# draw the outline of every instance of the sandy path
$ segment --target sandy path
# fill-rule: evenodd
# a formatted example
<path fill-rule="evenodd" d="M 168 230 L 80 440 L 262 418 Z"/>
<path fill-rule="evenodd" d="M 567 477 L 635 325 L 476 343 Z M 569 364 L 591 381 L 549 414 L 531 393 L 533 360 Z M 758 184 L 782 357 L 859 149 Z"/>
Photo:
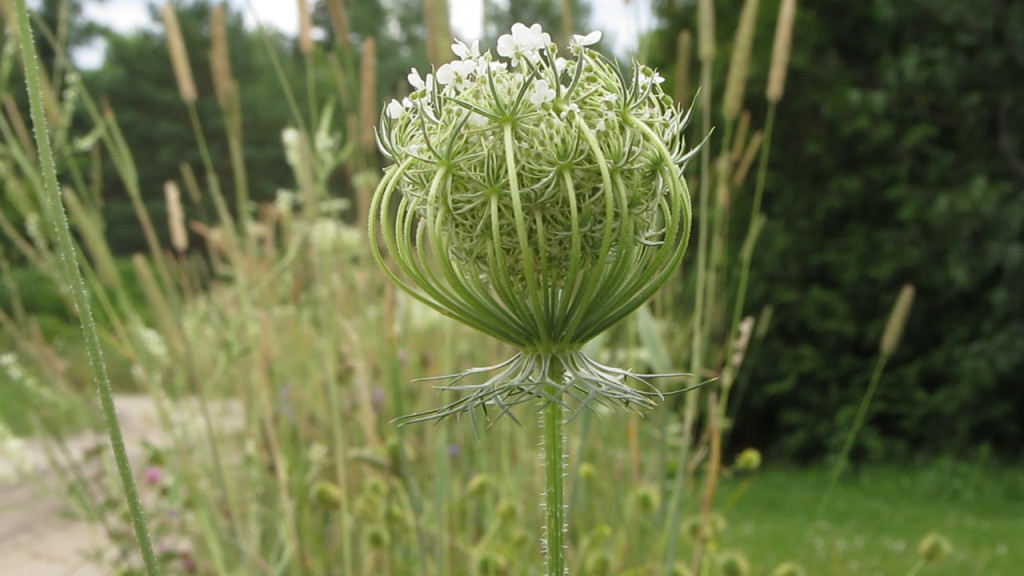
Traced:
<path fill-rule="evenodd" d="M 103 550 L 109 544 L 102 529 L 96 524 L 68 516 L 67 501 L 59 495 L 65 491 L 54 479 L 46 454 L 45 446 L 40 440 L 30 439 L 25 441 L 25 460 L 16 465 L 0 455 L 0 576 L 104 576 L 99 567 L 84 558 L 85 553 Z M 142 452 L 140 448 L 142 439 L 159 444 L 160 429 L 152 400 L 144 396 L 118 396 L 115 400 L 130 458 L 138 465 Z M 68 451 L 72 458 L 81 459 L 85 451 L 100 441 L 107 445 L 105 434 L 85 433 L 67 439 Z M 18 480 L 2 480 L 17 475 Z M 20 475 L 14 473 L 15 468 L 23 471 Z"/>

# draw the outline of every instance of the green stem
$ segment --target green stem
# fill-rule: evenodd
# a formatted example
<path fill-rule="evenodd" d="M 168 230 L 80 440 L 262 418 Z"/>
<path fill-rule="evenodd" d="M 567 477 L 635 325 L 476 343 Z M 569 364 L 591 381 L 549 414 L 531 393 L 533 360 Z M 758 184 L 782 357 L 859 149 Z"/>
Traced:
<path fill-rule="evenodd" d="M 698 382 L 702 379 L 703 369 L 706 309 L 705 300 L 707 261 L 708 226 L 710 185 L 712 176 L 710 164 L 710 146 L 705 146 L 701 151 L 701 170 L 700 174 L 698 246 L 693 328 L 691 343 L 691 370 Z M 671 573 L 674 564 L 677 542 L 680 509 L 685 490 L 687 471 L 693 440 L 693 430 L 696 420 L 698 394 L 688 394 L 685 399 L 683 419 L 683 434 L 666 522 L 664 531 L 668 536 L 664 568 L 665 574 Z M 708 134 L 711 130 L 711 74 L 712 62 L 704 59 L 701 64 L 701 82 L 702 132 Z"/>
<path fill-rule="evenodd" d="M 919 558 L 907 574 L 907 576 L 916 576 L 924 565 L 925 563 L 924 559 Z"/>
<path fill-rule="evenodd" d="M 862 399 L 853 424 L 847 435 L 846 439 L 831 475 L 828 487 L 823 495 L 818 507 L 818 516 L 822 516 L 832 491 L 838 480 L 845 466 L 856 437 L 862 425 L 889 355 L 882 353 L 877 362 L 868 387 Z"/>
<path fill-rule="evenodd" d="M 565 495 L 564 490 L 565 462 L 564 407 L 561 402 L 563 369 L 560 359 L 552 358 L 548 373 L 549 381 L 545 389 L 551 399 L 543 410 L 543 441 L 544 449 L 543 458 L 546 482 L 545 495 L 545 545 L 547 557 L 547 576 L 564 576 L 567 572 L 565 554 L 566 548 L 565 537 L 567 532 Z"/>
<path fill-rule="evenodd" d="M 734 336 L 742 315 L 748 283 L 749 271 L 752 260 L 754 241 L 758 231 L 758 222 L 765 183 L 773 127 L 776 108 L 776 102 L 770 102 L 767 115 L 764 133 L 763 143 L 760 154 L 758 172 L 755 192 L 748 229 L 741 258 L 741 265 L 739 285 L 737 292 L 737 298 L 731 328 L 729 328 Z"/>
<path fill-rule="evenodd" d="M 79 314 L 86 346 L 96 382 L 117 467 L 146 572 L 150 576 L 158 576 L 159 570 L 129 461 L 115 407 L 111 385 L 104 360 L 99 336 L 91 310 L 89 294 L 76 260 L 74 244 L 62 203 L 43 107 L 38 66 L 25 0 L 16 0 L 18 30 L 32 119 L 45 192 L 47 218 L 57 237 L 63 274 L 71 289 Z"/>

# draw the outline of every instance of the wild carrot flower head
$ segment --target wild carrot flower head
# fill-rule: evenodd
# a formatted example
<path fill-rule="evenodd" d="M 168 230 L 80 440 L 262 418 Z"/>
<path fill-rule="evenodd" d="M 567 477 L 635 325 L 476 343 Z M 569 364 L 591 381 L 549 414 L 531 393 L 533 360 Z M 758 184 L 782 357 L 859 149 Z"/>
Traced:
<path fill-rule="evenodd" d="M 687 244 L 691 216 L 689 195 L 680 170 L 687 157 L 682 131 L 689 117 L 663 93 L 659 73 L 637 63 L 629 76 L 590 47 L 600 40 L 600 32 L 574 37 L 564 58 L 540 26 L 517 24 L 497 41 L 497 56 L 459 41 L 452 46 L 457 58 L 424 77 L 414 68 L 410 74 L 411 96 L 385 105 L 378 133 L 381 150 L 393 161 L 375 193 L 370 228 L 376 254 L 393 279 L 416 297 L 453 318 L 511 344 L 533 358 L 577 352 L 583 344 L 643 303 L 677 267 Z M 394 264 L 384 263 L 383 247 L 390 253 Z M 378 230 L 385 246 L 378 246 Z"/>

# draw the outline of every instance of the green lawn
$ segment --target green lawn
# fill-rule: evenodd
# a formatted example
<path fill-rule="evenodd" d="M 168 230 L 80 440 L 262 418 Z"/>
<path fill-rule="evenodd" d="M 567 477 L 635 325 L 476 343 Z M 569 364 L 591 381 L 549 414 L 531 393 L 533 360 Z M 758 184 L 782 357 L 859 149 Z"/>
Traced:
<path fill-rule="evenodd" d="M 827 483 L 827 470 L 766 470 L 753 480 L 746 491 L 726 513 L 728 527 L 722 537 L 722 546 L 741 549 L 750 557 L 754 575 L 768 573 L 776 565 L 788 559 L 802 563 L 810 575 L 905 575 L 916 563 L 918 541 L 933 529 L 950 538 L 955 549 L 942 563 L 922 568 L 920 575 L 953 575 L 1018 576 L 1024 573 L 1024 475 L 1019 468 L 978 468 L 942 461 L 924 469 L 872 468 L 848 474 L 833 492 L 824 519 L 817 518 L 818 503 Z M 745 480 L 735 479 L 723 483 L 719 503 L 724 505 Z"/>

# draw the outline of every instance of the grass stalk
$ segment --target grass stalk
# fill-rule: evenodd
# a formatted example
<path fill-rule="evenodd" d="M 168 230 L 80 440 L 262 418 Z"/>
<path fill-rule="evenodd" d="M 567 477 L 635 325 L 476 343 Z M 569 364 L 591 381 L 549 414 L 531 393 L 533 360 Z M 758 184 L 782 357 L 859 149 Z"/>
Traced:
<path fill-rule="evenodd" d="M 818 506 L 818 516 L 821 517 L 825 511 L 831 494 L 843 471 L 857 435 L 862 425 L 888 358 L 888 354 L 881 354 L 877 361 L 868 386 L 858 408 L 854 421 L 847 435 L 834 467 L 830 475 L 829 482 Z"/>
<path fill-rule="evenodd" d="M 763 144 L 761 150 L 754 197 L 751 212 L 751 216 L 742 252 L 736 301 L 730 331 L 734 334 L 742 317 L 749 279 L 749 272 L 753 256 L 755 240 L 763 225 L 763 217 L 760 210 L 766 181 L 768 159 L 770 153 L 772 133 L 776 108 L 776 102 L 769 102 L 767 117 L 762 139 Z"/>
<path fill-rule="evenodd" d="M 818 515 L 822 516 L 831 493 L 844 469 L 856 438 L 865 418 L 887 360 L 897 349 L 912 307 L 915 289 L 912 285 L 906 284 L 902 289 L 889 315 L 886 326 L 880 341 L 880 355 L 877 361 L 867 389 L 861 400 L 854 422 L 848 434 L 832 472 L 828 485 L 818 506 Z"/>
<path fill-rule="evenodd" d="M 61 201 L 57 176 L 46 123 L 39 72 L 25 0 L 16 0 L 17 21 L 32 120 L 43 179 L 46 203 L 46 218 L 56 232 L 64 277 L 73 292 L 94 377 L 97 385 L 111 445 L 139 549 L 148 576 L 157 576 L 160 572 L 129 461 L 114 402 L 110 379 L 107 372 L 97 328 L 92 314 L 89 295 L 83 278 L 76 264 L 75 250 L 70 228 Z"/>
<path fill-rule="evenodd" d="M 705 316 L 705 297 L 707 281 L 708 241 L 708 224 L 711 171 L 710 147 L 705 145 L 701 152 L 701 171 L 699 199 L 699 213 L 702 219 L 699 224 L 697 254 L 695 299 L 693 311 L 693 330 L 691 336 L 691 371 L 697 379 L 701 379 L 704 370 Z M 671 574 L 674 567 L 679 524 L 679 515 L 687 477 L 693 439 L 693 428 L 696 422 L 698 393 L 686 394 L 684 405 L 681 442 L 665 528 L 668 540 L 664 565 L 665 574 Z M 703 0 L 698 3 L 698 43 L 701 68 L 701 131 L 705 134 L 710 133 L 712 124 L 712 103 L 711 76 L 715 53 L 714 24 L 714 9 L 712 0 Z"/>

